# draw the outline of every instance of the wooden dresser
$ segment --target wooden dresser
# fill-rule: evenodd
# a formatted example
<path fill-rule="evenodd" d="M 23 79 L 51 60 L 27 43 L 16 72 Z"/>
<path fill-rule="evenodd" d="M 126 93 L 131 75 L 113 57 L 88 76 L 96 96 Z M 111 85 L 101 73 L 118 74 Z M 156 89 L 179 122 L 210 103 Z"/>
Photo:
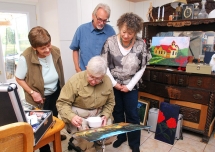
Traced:
<path fill-rule="evenodd" d="M 179 105 L 184 118 L 183 125 L 183 129 L 187 129 L 201 134 L 203 135 L 202 142 L 208 142 L 210 136 L 214 126 L 214 116 L 215 110 L 214 106 L 215 94 L 215 74 L 199 74 L 189 73 L 182 71 L 178 71 L 176 66 L 175 68 L 163 66 L 152 66 L 147 66 L 147 67 L 145 72 L 141 79 L 141 83 L 139 91 L 139 97 L 150 102 L 150 108 L 153 107 L 159 108 L 160 102 L 167 102 Z M 143 33 L 142 38 L 149 42 L 149 40 L 159 32 L 178 31 L 215 31 L 215 18 L 211 19 L 197 19 L 185 20 L 171 21 L 149 22 L 145 22 L 143 26 Z M 215 8 L 215 2 L 208 0 L 206 7 L 208 13 Z M 170 4 L 164 5 L 165 9 L 165 20 L 172 12 L 165 8 L 170 8 Z M 201 5 L 201 0 L 187 0 L 188 4 L 189 3 L 199 2 Z M 158 8 L 154 8 L 152 13 L 156 14 Z M 147 44 L 149 48 L 149 43 L 147 43 Z"/>
<path fill-rule="evenodd" d="M 180 106 L 180 111 L 183 115 L 184 120 L 183 123 L 183 128 L 203 134 L 203 141 L 206 142 L 208 141 L 212 131 L 213 127 L 212 121 L 214 116 L 214 111 L 215 89 L 215 75 L 213 74 L 209 75 L 201 74 L 188 73 L 175 70 L 177 69 L 170 69 L 174 71 L 170 71 L 169 67 L 154 67 L 148 66 L 142 78 L 142 82 L 140 86 L 139 93 L 139 97 L 150 102 L 150 108 L 153 107 L 159 108 L 160 103 L 165 101 L 170 103 L 175 104 Z M 212 127 L 211 129 L 208 128 Z"/>

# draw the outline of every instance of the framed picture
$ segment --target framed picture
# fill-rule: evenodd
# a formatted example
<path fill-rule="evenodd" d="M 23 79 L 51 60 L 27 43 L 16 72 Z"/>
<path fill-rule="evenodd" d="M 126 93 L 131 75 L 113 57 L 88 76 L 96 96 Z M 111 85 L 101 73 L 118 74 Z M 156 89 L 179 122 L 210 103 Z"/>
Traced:
<path fill-rule="evenodd" d="M 183 5 L 182 18 L 183 19 L 192 19 L 193 18 L 193 14 L 194 6 L 193 4 L 186 4 L 188 5 Z"/>
<path fill-rule="evenodd" d="M 186 65 L 188 61 L 188 53 L 189 49 L 190 37 L 152 37 L 152 41 L 151 50 L 152 58 L 149 62 L 150 65 L 158 65 L 177 66 L 186 67 Z"/>
<path fill-rule="evenodd" d="M 149 109 L 150 102 L 145 100 L 139 99 L 138 100 L 138 104 L 137 108 L 140 120 L 140 124 L 142 125 L 146 125 L 147 117 Z"/>

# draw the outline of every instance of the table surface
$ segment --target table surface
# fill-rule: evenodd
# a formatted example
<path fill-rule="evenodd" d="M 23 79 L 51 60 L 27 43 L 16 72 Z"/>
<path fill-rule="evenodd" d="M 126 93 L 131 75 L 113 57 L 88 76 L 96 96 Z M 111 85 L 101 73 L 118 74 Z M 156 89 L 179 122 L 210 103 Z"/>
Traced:
<path fill-rule="evenodd" d="M 59 152 L 61 152 L 58 150 L 61 150 L 62 152 L 61 144 L 60 131 L 64 128 L 65 124 L 63 121 L 53 116 L 53 124 L 47 131 L 38 143 L 38 144 L 34 146 L 34 150 L 36 150 L 45 145 L 51 142 L 55 143 L 53 145 L 53 149 L 57 149 L 54 151 Z"/>

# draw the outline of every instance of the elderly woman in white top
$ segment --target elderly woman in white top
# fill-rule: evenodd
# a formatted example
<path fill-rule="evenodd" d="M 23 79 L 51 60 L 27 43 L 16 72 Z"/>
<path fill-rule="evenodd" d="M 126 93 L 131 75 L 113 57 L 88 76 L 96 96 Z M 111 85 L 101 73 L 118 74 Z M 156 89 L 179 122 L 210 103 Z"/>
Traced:
<path fill-rule="evenodd" d="M 138 15 L 131 13 L 125 13 L 118 19 L 117 24 L 119 30 L 118 34 L 108 38 L 104 46 L 102 51 L 102 55 L 107 61 L 108 65 L 108 69 L 107 73 L 111 80 L 114 88 L 114 92 L 116 105 L 115 105 L 113 113 L 114 121 L 116 123 L 122 122 L 126 122 L 135 124 L 139 124 L 139 118 L 137 110 L 138 98 L 138 90 L 137 90 L 139 86 L 138 82 L 143 74 L 147 63 L 151 57 L 151 53 L 146 50 L 146 44 L 141 38 L 137 37 L 137 33 L 141 31 L 142 27 L 142 19 Z M 128 143 L 133 152 L 139 152 L 140 140 L 140 131 L 135 131 L 130 133 L 118 135 L 117 140 L 113 143 L 113 147 L 115 148 L 119 147 L 122 143 L 126 141 L 128 136 Z"/>

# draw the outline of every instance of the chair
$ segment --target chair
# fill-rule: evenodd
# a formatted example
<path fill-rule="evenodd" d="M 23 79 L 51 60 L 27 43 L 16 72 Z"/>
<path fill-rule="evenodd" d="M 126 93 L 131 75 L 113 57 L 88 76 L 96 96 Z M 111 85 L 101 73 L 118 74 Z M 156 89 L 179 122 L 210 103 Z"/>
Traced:
<path fill-rule="evenodd" d="M 6 125 L 0 127 L 0 151 L 3 152 L 33 152 L 33 138 L 34 140 L 33 131 L 31 125 L 25 122 L 15 122 L 17 123 L 13 123 Z"/>

